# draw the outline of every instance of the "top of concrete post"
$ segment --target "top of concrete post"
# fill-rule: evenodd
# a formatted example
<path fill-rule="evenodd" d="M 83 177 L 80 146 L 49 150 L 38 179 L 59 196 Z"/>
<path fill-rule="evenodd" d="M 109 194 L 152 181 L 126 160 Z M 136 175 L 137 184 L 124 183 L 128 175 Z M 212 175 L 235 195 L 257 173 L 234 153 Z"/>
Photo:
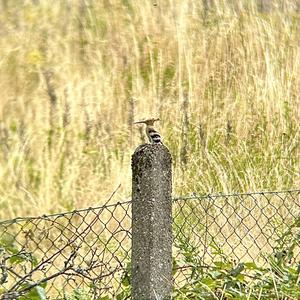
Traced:
<path fill-rule="evenodd" d="M 159 161 L 160 163 L 165 161 L 167 165 L 168 164 L 171 163 L 172 158 L 168 148 L 165 145 L 161 144 L 144 144 L 137 147 L 133 155 L 132 156 L 132 168 L 134 168 L 139 160 L 144 158 L 146 160 L 155 164 L 155 163 Z"/>

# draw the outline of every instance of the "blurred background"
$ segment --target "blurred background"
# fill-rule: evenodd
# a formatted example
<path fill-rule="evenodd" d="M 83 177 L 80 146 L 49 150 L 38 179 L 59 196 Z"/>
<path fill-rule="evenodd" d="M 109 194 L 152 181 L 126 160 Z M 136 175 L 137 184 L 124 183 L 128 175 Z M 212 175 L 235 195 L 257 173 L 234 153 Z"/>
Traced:
<path fill-rule="evenodd" d="M 131 155 L 137 146 L 146 141 L 143 126 L 132 125 L 133 121 L 149 117 L 161 117 L 157 127 L 173 156 L 174 195 L 242 192 L 299 188 L 300 178 L 299 142 L 300 94 L 300 0 L 159 0 L 155 1 L 107 0 L 50 1 L 42 0 L 0 0 L 0 218 L 5 219 L 17 216 L 34 215 L 75 209 L 103 204 L 120 183 L 113 201 L 131 199 Z"/>

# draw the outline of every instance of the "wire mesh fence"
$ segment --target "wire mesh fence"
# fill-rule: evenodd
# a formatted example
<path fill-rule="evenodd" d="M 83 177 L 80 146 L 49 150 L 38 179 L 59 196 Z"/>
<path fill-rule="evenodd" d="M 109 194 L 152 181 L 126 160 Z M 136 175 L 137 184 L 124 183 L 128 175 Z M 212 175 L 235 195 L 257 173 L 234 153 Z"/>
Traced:
<path fill-rule="evenodd" d="M 177 271 L 174 276 L 175 282 L 177 286 L 185 285 L 188 280 L 192 278 L 196 269 L 207 270 L 214 265 L 221 269 L 227 264 L 228 268 L 248 263 L 253 268 L 255 262 L 255 268 L 262 267 L 268 267 L 270 257 L 287 257 L 290 264 L 299 262 L 300 256 L 300 190 L 291 191 L 224 195 L 198 197 L 194 196 L 175 199 L 173 207 L 174 246 L 173 254 L 175 258 Z"/>
<path fill-rule="evenodd" d="M 0 266 L 1 270 L 0 279 L 3 299 L 44 299 L 37 296 L 42 293 L 46 294 L 48 299 L 98 299 L 113 298 L 125 292 L 122 282 L 126 279 L 130 259 L 131 229 L 131 202 L 126 202 L 95 208 L 90 208 L 63 214 L 59 214 L 34 218 L 22 218 L 0 223 Z M 84 298 L 86 294 L 93 298 Z"/>
<path fill-rule="evenodd" d="M 21 218 L 0 222 L 0 299 L 42 299 L 36 296 L 45 293 L 45 299 L 130 299 L 131 213 L 131 201 L 65 213 L 32 218 Z M 291 244 L 291 236 L 300 235 L 300 190 L 280 192 L 270 192 L 209 196 L 200 196 L 180 197 L 173 200 L 173 235 L 174 287 L 181 287 L 192 278 L 196 265 L 202 270 L 206 270 L 220 257 L 225 256 L 236 264 L 243 262 L 253 262 L 263 266 L 267 261 L 266 254 L 280 254 L 289 255 L 291 262 L 299 260 L 299 244 Z M 284 253 L 285 249 L 293 253 Z"/>

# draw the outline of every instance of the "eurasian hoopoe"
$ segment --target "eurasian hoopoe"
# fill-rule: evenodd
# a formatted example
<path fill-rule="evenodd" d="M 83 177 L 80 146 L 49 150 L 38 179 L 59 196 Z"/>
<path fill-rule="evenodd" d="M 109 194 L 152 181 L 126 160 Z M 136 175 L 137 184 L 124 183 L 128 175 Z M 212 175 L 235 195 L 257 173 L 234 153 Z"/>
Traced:
<path fill-rule="evenodd" d="M 150 119 L 146 119 L 148 120 L 134 122 L 134 124 L 139 124 L 143 123 L 146 124 L 146 133 L 150 143 L 157 144 L 162 144 L 162 142 L 160 134 L 155 130 L 153 126 L 155 121 L 159 121 L 159 118 L 152 118 Z"/>

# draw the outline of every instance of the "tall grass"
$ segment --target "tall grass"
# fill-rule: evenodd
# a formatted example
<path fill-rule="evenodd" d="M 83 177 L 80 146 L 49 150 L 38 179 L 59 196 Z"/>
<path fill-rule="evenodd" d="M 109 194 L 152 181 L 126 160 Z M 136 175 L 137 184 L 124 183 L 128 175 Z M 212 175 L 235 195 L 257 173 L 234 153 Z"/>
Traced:
<path fill-rule="evenodd" d="M 165 143 L 174 155 L 174 194 L 220 192 L 236 192 L 299 187 L 300 179 L 299 140 L 300 92 L 300 17 L 296 1 L 274 1 L 274 7 L 268 11 L 261 10 L 255 1 L 216 0 L 213 5 L 202 6 L 208 1 L 185 0 L 141 1 L 119 0 L 89 1 L 10 1 L 2 0 L 0 17 L 0 219 L 18 215 L 37 214 L 101 204 L 121 182 L 116 200 L 130 197 L 131 185 L 130 155 L 144 137 L 138 127 L 133 127 L 132 121 L 151 116 L 159 116 L 161 120 L 159 127 Z"/>

